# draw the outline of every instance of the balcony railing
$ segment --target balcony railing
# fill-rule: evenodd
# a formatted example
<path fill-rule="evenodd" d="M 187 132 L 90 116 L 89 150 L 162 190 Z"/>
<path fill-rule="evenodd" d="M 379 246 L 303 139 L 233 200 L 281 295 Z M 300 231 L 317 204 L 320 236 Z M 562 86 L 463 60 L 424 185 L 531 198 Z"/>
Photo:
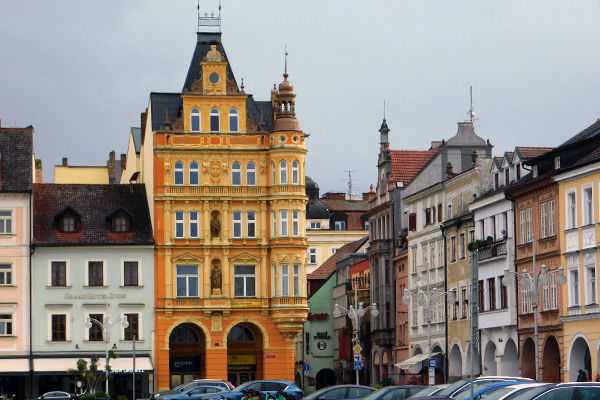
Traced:
<path fill-rule="evenodd" d="M 276 297 L 271 299 L 270 303 L 272 307 L 298 306 L 307 306 L 307 299 L 303 297 Z"/>
<path fill-rule="evenodd" d="M 480 248 L 479 249 L 479 260 L 482 261 L 493 257 L 505 255 L 507 254 L 507 240 L 503 239 L 492 243 Z"/>

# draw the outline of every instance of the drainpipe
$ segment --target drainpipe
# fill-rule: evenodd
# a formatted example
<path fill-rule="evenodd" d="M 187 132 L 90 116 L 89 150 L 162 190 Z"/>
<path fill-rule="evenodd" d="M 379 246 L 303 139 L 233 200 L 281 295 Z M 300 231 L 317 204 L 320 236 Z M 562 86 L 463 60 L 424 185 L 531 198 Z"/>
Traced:
<path fill-rule="evenodd" d="M 512 203 L 513 219 L 513 241 L 514 245 L 513 254 L 513 268 L 512 272 L 516 272 L 517 268 L 516 245 L 516 223 L 517 225 L 516 216 L 515 199 L 506 193 L 506 198 Z M 517 359 L 519 362 L 519 370 L 520 368 L 520 338 L 518 333 L 519 325 L 518 311 L 519 309 L 519 296 L 517 295 L 518 291 L 519 280 L 517 279 L 517 285 L 514 286 L 514 296 L 516 316 L 516 327 L 518 344 L 517 345 Z M 560 377 L 560 372 L 561 368 L 559 368 L 559 382 L 561 382 Z M 538 349 L 535 350 L 538 351 Z"/>

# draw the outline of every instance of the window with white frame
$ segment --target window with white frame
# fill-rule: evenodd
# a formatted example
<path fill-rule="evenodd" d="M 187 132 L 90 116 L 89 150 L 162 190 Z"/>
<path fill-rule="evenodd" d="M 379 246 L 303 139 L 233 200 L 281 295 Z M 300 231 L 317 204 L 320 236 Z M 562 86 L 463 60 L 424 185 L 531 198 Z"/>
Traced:
<path fill-rule="evenodd" d="M 281 161 L 280 162 L 280 169 L 279 167 L 280 175 L 280 180 L 279 184 L 282 185 L 288 184 L 288 166 L 287 161 L 283 160 Z"/>
<path fill-rule="evenodd" d="M 176 293 L 178 298 L 193 297 L 198 297 L 199 292 L 198 291 L 199 286 L 198 281 L 199 277 L 198 272 L 198 265 L 176 265 Z"/>
<path fill-rule="evenodd" d="M 193 211 L 189 213 L 189 234 L 190 238 L 198 238 L 199 236 L 199 212 L 195 211 Z"/>
<path fill-rule="evenodd" d="M 232 132 L 238 132 L 239 130 L 239 114 L 237 109 L 233 108 L 229 110 L 229 131 Z"/>
<path fill-rule="evenodd" d="M 591 186 L 583 188 L 583 213 L 584 211 L 583 220 L 583 225 L 588 225 L 593 224 L 594 220 L 593 209 L 593 188 Z"/>
<path fill-rule="evenodd" d="M 13 284 L 13 277 L 12 264 L 0 264 L 0 286 L 12 286 Z"/>
<path fill-rule="evenodd" d="M 547 207 L 547 203 L 544 203 L 540 204 L 541 225 L 541 234 L 542 238 L 544 238 L 548 236 L 548 218 Z"/>
<path fill-rule="evenodd" d="M 247 212 L 247 237 L 250 238 L 255 238 L 256 236 L 256 212 L 252 211 L 248 211 L 250 212 Z"/>
<path fill-rule="evenodd" d="M 297 185 L 299 184 L 299 162 L 296 160 L 295 159 L 292 163 L 292 184 Z"/>
<path fill-rule="evenodd" d="M 520 236 L 520 242 L 521 244 L 526 243 L 526 227 L 525 210 L 521 210 L 519 214 L 519 218 Z"/>
<path fill-rule="evenodd" d="M 416 273 L 417 271 L 417 247 L 415 246 L 411 248 L 411 273 Z"/>
<path fill-rule="evenodd" d="M 191 162 L 189 168 L 189 185 L 194 186 L 200 185 L 199 184 L 199 164 L 196 162 Z"/>
<path fill-rule="evenodd" d="M 436 267 L 435 248 L 435 242 L 431 241 L 429 245 L 430 260 L 429 264 L 430 268 L 432 268 Z"/>
<path fill-rule="evenodd" d="M 289 297 L 289 264 L 283 264 L 279 267 L 281 267 L 281 295 L 284 297 Z"/>
<path fill-rule="evenodd" d="M 559 169 L 560 167 L 560 156 L 556 156 L 554 159 L 554 167 L 555 169 Z"/>
<path fill-rule="evenodd" d="M 566 209 L 567 217 L 567 229 L 569 229 L 577 227 L 577 220 L 576 222 L 577 215 L 576 194 L 574 191 L 567 193 L 567 205 Z"/>
<path fill-rule="evenodd" d="M 310 229 L 321 229 L 321 222 L 317 221 L 311 221 L 310 224 Z"/>
<path fill-rule="evenodd" d="M 238 298 L 241 297 L 256 297 L 256 267 L 253 265 L 234 265 L 234 297 Z"/>
<path fill-rule="evenodd" d="M 317 249 L 315 248 L 309 248 L 309 264 L 316 264 L 317 262 Z"/>
<path fill-rule="evenodd" d="M 194 132 L 199 132 L 200 130 L 200 110 L 197 108 L 193 108 L 191 111 L 191 131 Z"/>
<path fill-rule="evenodd" d="M 298 264 L 293 264 L 293 295 L 297 297 L 300 296 L 300 265 Z"/>
<path fill-rule="evenodd" d="M 246 185 L 249 186 L 256 186 L 256 164 L 252 162 L 251 162 L 247 164 L 246 169 Z"/>
<path fill-rule="evenodd" d="M 0 314 L 0 336 L 12 336 L 13 334 L 13 315 L 9 313 L 2 313 L 4 314 Z"/>
<path fill-rule="evenodd" d="M 522 314 L 526 314 L 529 313 L 528 299 L 529 299 L 527 286 L 523 285 L 521 288 L 522 299 L 521 300 L 522 310 Z"/>
<path fill-rule="evenodd" d="M 293 229 L 293 236 L 297 237 L 300 236 L 300 213 L 297 209 L 292 211 Z"/>
<path fill-rule="evenodd" d="M 184 212 L 180 211 L 176 211 L 178 212 L 175 212 L 175 237 L 178 238 L 183 238 L 184 236 Z"/>
<path fill-rule="evenodd" d="M 597 297 L 596 290 L 597 292 L 596 278 L 595 259 L 593 263 L 584 265 L 585 269 L 584 269 L 586 276 L 585 275 L 586 291 L 586 305 L 593 305 L 597 303 Z"/>
<path fill-rule="evenodd" d="M 550 279 L 547 283 L 543 284 L 543 310 L 545 311 L 550 310 Z"/>
<path fill-rule="evenodd" d="M 214 108 L 210 110 L 210 128 L 211 132 L 219 132 L 220 130 L 220 114 L 218 108 Z"/>
<path fill-rule="evenodd" d="M 527 208 L 526 211 L 526 236 L 527 242 L 532 242 L 533 238 L 532 227 L 532 208 Z"/>
<path fill-rule="evenodd" d="M 456 260 L 456 237 L 454 236 L 453 235 L 450 239 L 450 258 L 451 262 L 455 262 Z"/>
<path fill-rule="evenodd" d="M 579 273 L 578 268 L 574 268 L 569 270 L 570 296 L 570 306 L 579 306 Z"/>
<path fill-rule="evenodd" d="M 549 229 L 548 230 L 549 236 L 553 236 L 556 234 L 555 231 L 555 204 L 554 200 L 548 202 L 548 225 Z"/>
<path fill-rule="evenodd" d="M 280 236 L 288 236 L 288 211 L 286 210 L 280 210 L 280 233 L 279 231 Z"/>
<path fill-rule="evenodd" d="M 238 162 L 234 162 L 232 165 L 231 169 L 232 183 L 233 186 L 241 186 L 241 164 Z"/>
<path fill-rule="evenodd" d="M 550 308 L 555 311 L 558 307 L 557 298 L 557 289 L 556 276 L 557 275 L 553 274 L 549 276 L 550 280 L 549 279 L 550 285 Z"/>
<path fill-rule="evenodd" d="M 416 296 L 412 296 L 412 313 L 411 326 L 413 327 L 417 327 L 418 325 L 418 304 Z"/>
<path fill-rule="evenodd" d="M 277 271 L 277 265 L 273 264 L 272 267 L 272 296 L 275 297 L 277 296 L 277 286 L 278 288 L 277 281 L 278 274 Z"/>
<path fill-rule="evenodd" d="M 272 211 L 271 214 L 271 236 L 273 236 L 273 237 L 277 236 L 277 213 L 274 211 Z"/>
<path fill-rule="evenodd" d="M 233 237 L 236 238 L 241 238 L 242 236 L 242 213 L 239 211 L 234 211 L 233 214 Z"/>
<path fill-rule="evenodd" d="M 346 230 L 346 225 L 345 221 L 335 221 L 335 230 Z"/>
<path fill-rule="evenodd" d="M 438 239 L 438 254 L 439 266 L 443 266 L 445 261 L 444 256 L 444 243 L 442 239 Z"/>
<path fill-rule="evenodd" d="M 183 162 L 177 162 L 175 163 L 174 170 L 174 184 L 179 186 L 184 185 L 184 166 Z"/>

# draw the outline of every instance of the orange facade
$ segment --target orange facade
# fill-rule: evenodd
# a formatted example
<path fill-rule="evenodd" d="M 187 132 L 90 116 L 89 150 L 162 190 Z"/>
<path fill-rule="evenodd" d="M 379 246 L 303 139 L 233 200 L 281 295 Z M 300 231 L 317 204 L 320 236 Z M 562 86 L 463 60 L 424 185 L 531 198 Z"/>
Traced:
<path fill-rule="evenodd" d="M 156 308 L 155 329 L 156 347 L 155 362 L 157 390 L 163 390 L 192 379 L 201 378 L 226 379 L 237 385 L 252 379 L 277 379 L 294 380 L 294 339 L 301 330 L 308 312 L 306 296 L 306 256 L 305 211 L 307 200 L 304 187 L 305 137 L 295 118 L 293 87 L 286 78 L 267 102 L 256 102 L 238 86 L 228 65 L 219 34 L 200 34 L 184 90 L 177 95 L 154 94 L 146 118 L 145 146 L 152 145 L 154 229 L 156 245 L 155 256 Z"/>

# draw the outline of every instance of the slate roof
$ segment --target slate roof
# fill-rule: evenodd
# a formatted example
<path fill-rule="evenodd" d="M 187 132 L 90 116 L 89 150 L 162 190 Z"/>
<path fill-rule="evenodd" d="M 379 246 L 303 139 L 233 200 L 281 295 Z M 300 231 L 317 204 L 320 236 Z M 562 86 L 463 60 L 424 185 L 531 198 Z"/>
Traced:
<path fill-rule="evenodd" d="M 35 184 L 33 196 L 33 243 L 37 246 L 142 245 L 154 245 L 153 234 L 144 184 L 118 185 L 66 184 Z M 59 230 L 59 222 L 56 217 L 69 207 L 81 216 L 81 231 L 73 233 L 64 233 Z M 111 231 L 111 223 L 107 218 L 120 208 L 133 215 L 130 232 L 116 233 Z"/>
<path fill-rule="evenodd" d="M 427 151 L 415 150 L 390 150 L 392 162 L 391 182 L 404 182 L 405 185 L 411 182 L 414 178 L 429 162 L 433 157 L 439 153 L 440 147 L 438 146 Z"/>
<path fill-rule="evenodd" d="M 343 255 L 348 254 L 355 253 L 359 249 L 369 240 L 368 236 L 351 243 L 349 243 L 343 246 L 320 266 L 307 277 L 308 280 L 323 280 L 328 279 L 331 274 L 336 270 L 336 263 L 340 260 Z"/>
<path fill-rule="evenodd" d="M 0 192 L 26 192 L 31 191 L 33 183 L 33 127 L 29 126 L 25 128 L 0 128 Z"/>
<path fill-rule="evenodd" d="M 140 154 L 141 148 L 141 128 L 137 127 L 132 127 L 131 130 L 131 134 L 133 139 L 134 147 L 136 154 Z"/>
<path fill-rule="evenodd" d="M 575 143 L 580 141 L 598 136 L 600 132 L 600 119 L 594 122 L 594 123 L 566 141 L 559 146 L 560 147 Z"/>
<path fill-rule="evenodd" d="M 156 93 L 152 92 L 150 96 L 151 117 L 152 131 L 165 130 L 164 124 L 167 112 L 167 106 L 168 108 L 168 115 L 170 123 L 172 124 L 182 112 L 182 106 L 183 102 L 180 93 Z"/>

